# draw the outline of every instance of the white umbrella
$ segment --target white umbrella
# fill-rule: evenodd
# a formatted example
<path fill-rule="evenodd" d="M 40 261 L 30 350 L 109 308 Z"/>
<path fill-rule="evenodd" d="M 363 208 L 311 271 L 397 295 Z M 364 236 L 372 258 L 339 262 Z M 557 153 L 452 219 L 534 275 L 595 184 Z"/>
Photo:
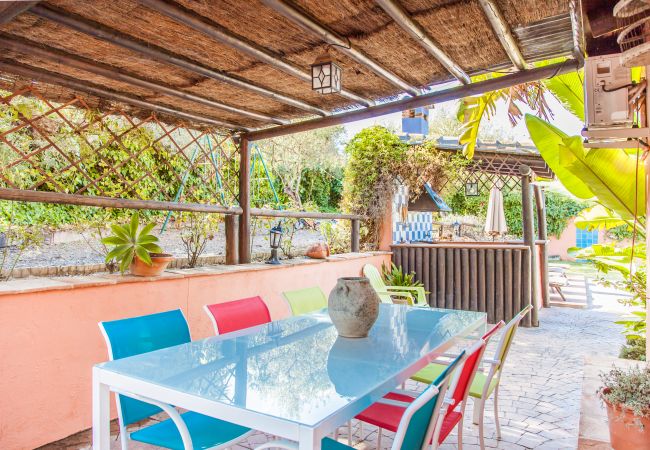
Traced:
<path fill-rule="evenodd" d="M 499 187 L 495 185 L 491 190 L 490 195 L 485 226 L 485 232 L 493 236 L 506 233 L 507 231 L 507 227 L 504 210 L 502 193 Z"/>

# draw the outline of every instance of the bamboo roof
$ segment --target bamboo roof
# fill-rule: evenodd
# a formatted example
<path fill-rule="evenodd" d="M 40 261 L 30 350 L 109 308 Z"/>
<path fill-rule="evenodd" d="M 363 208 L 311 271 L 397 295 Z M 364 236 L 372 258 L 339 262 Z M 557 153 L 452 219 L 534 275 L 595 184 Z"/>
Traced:
<path fill-rule="evenodd" d="M 53 101 L 65 101 L 76 95 L 82 95 L 89 105 L 100 108 L 118 103 L 122 109 L 135 116 L 148 114 L 147 108 L 97 92 L 115 92 L 192 115 L 193 119 L 161 113 L 163 120 L 199 126 L 214 125 L 200 118 L 212 118 L 228 129 L 258 129 L 285 122 L 367 106 L 373 102 L 395 99 L 404 95 L 405 89 L 351 55 L 347 48 L 332 45 L 329 50 L 343 70 L 343 85 L 348 94 L 321 95 L 311 90 L 310 82 L 295 76 L 297 72 L 309 73 L 310 64 L 329 46 L 322 37 L 306 30 L 272 6 L 274 2 L 266 0 L 168 0 L 159 2 L 201 22 L 203 26 L 226 34 L 284 64 L 284 70 L 232 45 L 228 45 L 152 7 L 151 2 L 131 0 L 50 0 L 39 2 L 12 2 L 27 5 L 17 14 L 8 14 L 12 1 L 0 6 L 0 47 L 4 47 L 0 59 L 0 88 L 8 89 L 37 81 L 40 93 Z M 341 38 L 351 47 L 407 85 L 423 90 L 454 79 L 449 71 L 373 0 L 294 0 L 282 1 Z M 499 68 L 511 68 L 513 63 L 477 0 L 399 0 L 399 5 L 460 68 L 469 75 Z M 571 54 L 569 0 L 494 0 L 527 62 Z M 52 20 L 52 14 L 72 20 L 181 60 L 239 81 L 239 85 L 223 81 L 81 31 L 61 20 Z M 56 55 L 75 59 L 207 100 L 200 102 L 139 86 L 123 78 L 110 78 L 72 65 Z M 313 110 L 249 89 L 255 86 L 313 108 Z M 28 70 L 49 74 L 49 78 L 30 77 Z M 75 82 L 96 87 L 93 92 L 73 86 Z M 43 50 L 48 54 L 29 51 L 30 46 Z M 227 106 L 217 108 L 211 102 Z"/>

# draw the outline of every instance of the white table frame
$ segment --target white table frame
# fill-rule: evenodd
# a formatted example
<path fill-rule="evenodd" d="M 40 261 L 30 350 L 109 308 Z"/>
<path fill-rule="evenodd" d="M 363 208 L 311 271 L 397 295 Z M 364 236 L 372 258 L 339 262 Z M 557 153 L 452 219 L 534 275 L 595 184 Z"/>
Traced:
<path fill-rule="evenodd" d="M 365 408 L 354 403 L 349 403 L 313 427 L 305 426 L 289 420 L 282 419 L 220 402 L 185 393 L 135 378 L 117 373 L 95 366 L 93 370 L 92 392 L 93 412 L 93 450 L 110 450 L 110 391 L 116 391 L 122 393 L 134 393 L 140 396 L 227 421 L 282 438 L 297 442 L 299 450 L 321 450 L 321 439 L 353 418 Z M 403 382 L 434 359 L 447 351 L 460 339 L 465 338 L 486 324 L 486 314 L 465 329 L 425 355 L 409 367 L 405 367 L 395 379 L 390 379 L 374 392 L 379 398 Z"/>

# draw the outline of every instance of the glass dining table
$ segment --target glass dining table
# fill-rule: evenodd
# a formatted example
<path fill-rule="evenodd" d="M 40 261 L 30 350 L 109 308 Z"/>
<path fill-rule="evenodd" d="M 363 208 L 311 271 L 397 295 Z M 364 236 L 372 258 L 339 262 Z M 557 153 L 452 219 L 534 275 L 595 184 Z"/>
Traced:
<path fill-rule="evenodd" d="M 93 368 L 93 449 L 108 450 L 110 438 L 110 391 L 133 394 L 204 414 L 297 442 L 300 450 L 320 450 L 320 440 L 348 421 L 461 340 L 480 336 L 486 328 L 486 313 L 381 304 L 378 319 L 367 338 L 352 339 L 339 337 L 325 309 L 310 314 L 292 317 L 233 333 L 209 338 L 122 359 L 97 364 Z"/>

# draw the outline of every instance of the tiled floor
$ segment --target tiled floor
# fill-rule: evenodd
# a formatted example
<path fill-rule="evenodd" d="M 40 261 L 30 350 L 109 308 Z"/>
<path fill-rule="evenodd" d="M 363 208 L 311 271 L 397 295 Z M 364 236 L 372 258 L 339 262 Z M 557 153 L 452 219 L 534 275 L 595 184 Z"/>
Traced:
<path fill-rule="evenodd" d="M 613 323 L 625 310 L 615 301 L 619 296 L 611 290 L 604 289 L 587 280 L 586 290 L 588 309 L 553 308 L 540 311 L 540 328 L 520 328 L 510 354 L 501 384 L 501 391 L 499 396 L 502 440 L 496 441 L 492 408 L 488 406 L 486 416 L 486 444 L 487 448 L 510 449 L 577 449 L 581 391 L 584 359 L 586 355 L 615 356 L 623 340 L 619 327 Z M 356 448 L 362 450 L 376 448 L 377 429 L 366 424 L 361 431 L 359 424 L 355 422 L 353 443 Z M 463 449 L 470 450 L 479 449 L 477 428 L 471 421 L 473 404 L 467 407 Z M 51 449 L 89 449 L 89 435 L 85 433 L 45 447 Z M 233 450 L 251 449 L 269 439 L 266 435 L 258 434 L 252 436 L 240 446 L 235 446 Z M 455 432 L 441 448 L 446 449 L 458 448 Z M 392 441 L 391 433 L 385 431 L 381 448 L 390 448 Z M 142 444 L 132 443 L 130 450 L 153 448 Z M 346 430 L 342 427 L 340 439 L 346 443 Z M 115 436 L 114 449 L 120 449 L 119 439 Z"/>

